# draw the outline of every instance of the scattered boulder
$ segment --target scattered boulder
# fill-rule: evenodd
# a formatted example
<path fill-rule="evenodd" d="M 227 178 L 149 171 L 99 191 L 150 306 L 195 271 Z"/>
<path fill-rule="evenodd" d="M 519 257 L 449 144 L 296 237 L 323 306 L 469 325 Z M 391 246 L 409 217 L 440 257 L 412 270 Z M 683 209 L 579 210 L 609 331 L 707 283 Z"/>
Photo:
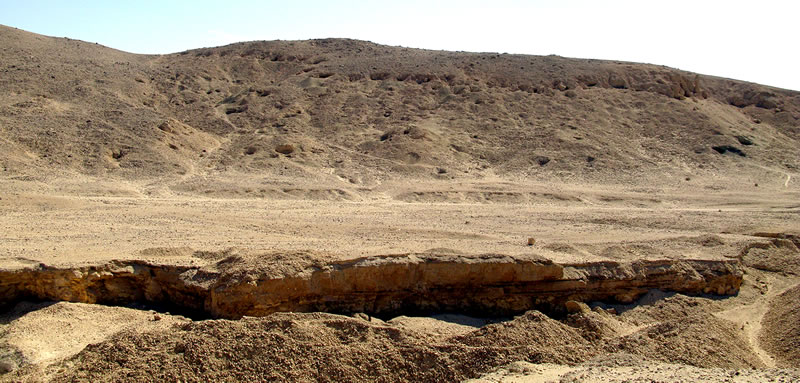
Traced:
<path fill-rule="evenodd" d="M 14 371 L 18 369 L 23 363 L 23 358 L 22 353 L 18 350 L 4 345 L 0 345 L 0 375 L 6 374 Z"/>
<path fill-rule="evenodd" d="M 620 77 L 616 74 L 612 74 L 609 78 L 609 85 L 614 88 L 619 89 L 624 89 L 628 88 L 628 85 L 624 78 Z"/>
<path fill-rule="evenodd" d="M 720 146 L 714 146 L 711 148 L 720 154 L 724 154 L 729 152 L 746 158 L 746 154 L 738 148 L 734 146 L 728 145 L 722 145 Z"/>
<path fill-rule="evenodd" d="M 116 160 L 120 160 L 126 153 L 124 150 L 120 149 L 115 149 L 111 150 L 111 157 Z"/>
<path fill-rule="evenodd" d="M 413 139 L 421 139 L 426 138 L 428 134 L 427 133 L 424 129 L 419 128 L 415 126 L 413 126 L 408 128 L 403 131 L 403 134 L 408 136 Z"/>
<path fill-rule="evenodd" d="M 550 162 L 552 160 L 548 157 L 544 156 L 537 156 L 536 155 L 535 160 L 539 165 L 540 166 L 544 166 Z"/>
<path fill-rule="evenodd" d="M 172 133 L 173 131 L 173 127 L 171 121 L 167 120 L 158 126 L 158 129 L 167 133 Z"/>
<path fill-rule="evenodd" d="M 417 84 L 421 84 L 429 82 L 435 79 L 436 77 L 437 76 L 431 74 L 417 73 L 418 74 L 414 74 L 406 76 L 406 80 L 411 80 L 417 83 Z"/>
<path fill-rule="evenodd" d="M 242 113 L 246 111 L 247 111 L 248 107 L 247 105 L 239 105 L 235 106 L 230 106 L 225 109 L 225 114 L 231 114 Z"/>
<path fill-rule="evenodd" d="M 740 135 L 735 137 L 739 142 L 740 144 L 748 146 L 754 144 L 752 140 L 749 138 L 745 136 Z"/>
<path fill-rule="evenodd" d="M 587 313 L 592 311 L 587 304 L 582 302 L 574 301 L 570 300 L 570 301 L 565 302 L 564 307 L 568 313 Z"/>
<path fill-rule="evenodd" d="M 753 91 L 746 91 L 745 93 L 729 97 L 728 102 L 736 107 L 743 108 L 754 104 L 757 107 L 765 109 L 774 109 L 778 106 L 775 100 L 773 93 L 763 91 L 759 92 Z"/>
<path fill-rule="evenodd" d="M 351 73 L 347 75 L 348 80 L 351 82 L 359 81 L 360 80 L 364 78 L 364 75 L 361 73 Z"/>
<path fill-rule="evenodd" d="M 0 360 L 0 374 L 3 374 L 11 372 L 17 369 L 17 363 L 13 360 L 8 359 L 4 360 Z"/>
<path fill-rule="evenodd" d="M 283 144 L 275 147 L 275 151 L 281 154 L 287 155 L 292 153 L 295 151 L 295 147 L 293 145 L 289 144 Z"/>

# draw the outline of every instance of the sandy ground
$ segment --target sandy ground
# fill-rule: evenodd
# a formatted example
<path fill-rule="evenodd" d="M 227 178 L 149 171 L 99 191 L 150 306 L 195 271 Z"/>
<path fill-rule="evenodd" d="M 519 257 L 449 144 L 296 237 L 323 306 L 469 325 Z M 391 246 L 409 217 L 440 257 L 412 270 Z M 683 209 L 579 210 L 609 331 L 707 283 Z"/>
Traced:
<path fill-rule="evenodd" d="M 798 198 L 794 191 L 751 193 L 733 191 L 675 190 L 656 193 L 645 190 L 607 187 L 505 184 L 505 190 L 545 199 L 508 203 L 495 193 L 480 202 L 459 200 L 452 196 L 473 196 L 479 190 L 496 192 L 498 185 L 466 184 L 389 185 L 359 196 L 359 201 L 238 199 L 174 195 L 169 197 L 57 195 L 20 187 L 19 182 L 2 195 L 0 215 L 3 245 L 0 267 L 11 269 L 45 264 L 65 267 L 117 259 L 146 259 L 163 264 L 194 264 L 204 262 L 189 250 L 217 250 L 233 247 L 258 250 L 314 249 L 342 259 L 371 255 L 416 252 L 444 248 L 463 253 L 539 254 L 559 262 L 650 259 L 726 259 L 738 257 L 745 246 L 766 241 L 753 235 L 760 232 L 797 232 Z M 535 360 L 515 352 L 477 363 L 462 343 L 518 350 L 530 346 L 531 316 L 505 323 L 509 318 L 471 318 L 458 315 L 431 317 L 399 317 L 386 322 L 370 322 L 370 331 L 401 331 L 403 340 L 367 346 L 436 354 L 447 368 L 429 375 L 412 364 L 408 375 L 395 375 L 394 366 L 382 365 L 382 376 L 401 380 L 475 377 L 485 382 L 704 380 L 755 381 L 797 379 L 797 371 L 776 368 L 794 367 L 791 357 L 778 366 L 773 353 L 761 345 L 763 320 L 772 300 L 798 283 L 790 262 L 795 253 L 775 253 L 762 259 L 767 269 L 785 268 L 778 273 L 749 268 L 741 291 L 734 299 L 694 301 L 662 294 L 650 295 L 630 307 L 617 307 L 619 316 L 587 314 L 585 319 L 552 323 L 547 331 L 588 339 L 578 355 L 554 343 L 539 344 L 549 357 Z M 101 377 L 86 366 L 99 365 L 109 374 L 117 368 L 92 358 L 116 358 L 114 351 L 94 354 L 90 345 L 139 344 L 127 363 L 151 363 L 164 346 L 158 339 L 179 339 L 181 326 L 205 323 L 161 312 L 61 302 L 54 304 L 20 304 L 1 319 L 3 368 L 16 369 L 7 379 L 68 381 Z M 204 327 L 190 327 L 203 342 L 210 341 L 204 331 L 224 331 L 219 339 L 241 339 L 262 334 L 245 324 L 212 320 Z M 176 378 L 184 368 L 168 363 L 148 377 Z M 319 375 L 303 375 L 299 365 L 280 374 L 288 380 L 318 380 Z M 359 347 L 346 356 L 355 367 L 373 358 Z M 288 315 L 317 335 L 319 318 Z M 388 351 L 379 358 L 409 358 L 408 351 Z M 369 380 L 367 376 L 336 370 L 342 379 Z M 689 338 L 662 338 L 677 328 Z M 397 200 L 411 190 L 420 201 Z M 265 364 L 280 363 L 272 356 L 259 354 Z M 224 375 L 195 375 L 195 379 L 219 379 Z M 425 351 L 428 343 L 446 348 Z M 322 361 L 336 354 L 308 357 Z M 536 238 L 535 246 L 526 246 L 529 236 Z M 205 346 L 214 349 L 229 347 L 216 343 Z M 151 251 L 158 247 L 176 248 L 172 251 Z M 443 201 L 429 201 L 444 194 L 450 195 Z M 623 354 L 633 352 L 637 356 L 629 361 Z M 278 320 L 269 316 L 263 326 Z M 297 339 L 300 350 L 309 345 Z M 613 360 L 596 361 L 602 354 Z M 330 342 L 328 337 L 308 342 Z M 297 364 L 301 354 L 289 358 Z M 237 350 L 253 347 L 242 343 Z"/>
<path fill-rule="evenodd" d="M 259 250 L 312 250 L 329 252 L 341 258 L 413 252 L 444 248 L 466 253 L 526 254 L 534 251 L 558 262 L 666 258 L 688 258 L 709 259 L 737 255 L 738 248 L 715 252 L 701 246 L 682 246 L 675 239 L 715 234 L 731 244 L 748 239 L 755 232 L 796 232 L 799 194 L 794 191 L 766 191 L 762 193 L 716 192 L 675 190 L 658 193 L 577 185 L 560 187 L 513 184 L 505 188 L 506 193 L 525 191 L 543 200 L 520 203 L 503 202 L 502 196 L 490 196 L 488 201 L 405 202 L 394 199 L 389 192 L 365 194 L 361 201 L 233 199 L 184 196 L 160 198 L 55 195 L 13 190 L 0 196 L 0 225 L 3 245 L 0 249 L 0 266 L 7 268 L 33 264 L 66 265 L 115 259 L 148 258 L 140 251 L 156 247 L 186 247 L 197 250 L 218 250 L 234 247 Z M 428 194 L 469 195 L 483 189 L 496 194 L 502 185 L 455 185 L 443 183 L 427 185 L 420 198 L 432 198 Z M 410 185 L 384 185 L 384 189 L 396 193 Z M 526 246 L 529 237 L 536 238 L 536 246 Z"/>
<path fill-rule="evenodd" d="M 533 364 L 525 362 L 515 362 L 477 379 L 467 380 L 471 383 L 545 383 L 572 382 L 630 382 L 691 382 L 702 381 L 735 382 L 787 382 L 797 380 L 800 376 L 797 371 L 775 370 L 728 370 L 715 368 L 707 369 L 681 365 L 662 363 L 644 363 L 634 366 L 568 366 L 552 364 Z"/>

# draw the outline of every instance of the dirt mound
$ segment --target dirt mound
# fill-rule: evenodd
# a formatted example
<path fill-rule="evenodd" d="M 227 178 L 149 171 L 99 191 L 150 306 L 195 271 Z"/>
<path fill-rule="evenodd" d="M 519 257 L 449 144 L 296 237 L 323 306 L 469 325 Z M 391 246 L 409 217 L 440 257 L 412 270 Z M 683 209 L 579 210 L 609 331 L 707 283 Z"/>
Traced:
<path fill-rule="evenodd" d="M 14 361 L 18 369 L 3 377 L 14 380 L 34 376 L 46 376 L 54 381 L 92 380 L 112 376 L 121 381 L 157 381 L 166 380 L 199 381 L 219 380 L 364 381 L 457 381 L 472 378 L 514 374 L 526 377 L 534 372 L 569 376 L 579 380 L 588 379 L 589 374 L 616 376 L 626 371 L 644 376 L 657 376 L 665 370 L 677 373 L 702 372 L 711 376 L 722 376 L 736 369 L 764 368 L 763 364 L 745 338 L 745 330 L 713 314 L 723 302 L 677 295 L 665 298 L 652 293 L 645 297 L 653 303 L 615 316 L 612 310 L 585 307 L 559 321 L 533 310 L 510 320 L 476 318 L 451 314 L 428 317 L 399 317 L 386 322 L 360 313 L 351 317 L 319 313 L 277 313 L 261 318 L 246 317 L 240 320 L 209 320 L 192 322 L 185 318 L 145 311 L 137 316 L 135 310 L 105 308 L 108 319 L 129 318 L 112 326 L 104 326 L 104 332 L 92 335 L 97 343 L 86 346 L 86 339 L 80 338 L 64 343 L 72 346 L 44 365 L 10 355 L 2 356 L 4 361 Z M 92 306 L 60 303 L 58 312 L 43 311 L 35 315 L 51 319 L 34 323 L 33 317 L 18 316 L 10 318 L 9 330 L 60 321 L 60 326 L 70 326 L 71 321 L 82 321 L 78 329 L 90 335 L 89 328 L 102 324 L 100 319 L 88 315 Z M 789 332 L 770 327 L 763 333 L 776 336 L 768 340 L 794 339 L 792 314 L 772 313 L 786 320 L 770 322 L 788 328 Z M 22 355 L 41 352 L 39 347 L 28 342 L 6 349 Z M 757 376 L 786 376 L 787 371 L 754 370 Z M 659 370 L 650 368 L 656 363 L 682 364 Z M 781 299 L 796 300 L 800 290 L 796 288 Z M 793 349 L 793 344 L 780 344 L 786 350 Z M 696 370 L 689 366 L 718 369 Z M 63 314 L 72 312 L 84 313 L 77 316 Z M 792 351 L 782 351 L 787 359 Z M 786 360 L 787 367 L 797 361 Z"/>
<path fill-rule="evenodd" d="M 800 364 L 800 284 L 778 296 L 770 303 L 770 307 L 763 320 L 763 326 L 760 336 L 760 341 L 765 349 L 775 358 L 779 366 L 798 368 Z"/>
<path fill-rule="evenodd" d="M 122 332 L 111 340 L 90 346 L 61 367 L 53 381 L 93 380 L 111 374 L 121 381 L 210 380 L 370 381 L 379 380 L 404 381 L 455 381 L 476 376 L 480 372 L 519 358 L 538 359 L 535 345 L 529 345 L 534 328 L 545 329 L 553 326 L 552 320 L 541 318 L 541 314 L 529 314 L 515 323 L 531 321 L 526 327 L 527 341 L 520 345 L 521 337 L 512 342 L 493 339 L 484 346 L 470 346 L 457 341 L 430 344 L 421 340 L 411 331 L 377 322 L 325 314 L 277 314 L 266 318 L 248 318 L 238 321 L 209 321 L 186 324 L 167 330 L 138 333 L 132 331 Z M 578 359 L 570 353 L 575 349 L 563 343 L 563 349 L 542 349 L 544 359 L 565 361 Z M 489 336 L 486 332 L 479 331 L 466 337 L 473 340 Z"/>
<path fill-rule="evenodd" d="M 649 359 L 701 367 L 747 368 L 764 367 L 763 363 L 756 357 L 747 340 L 733 323 L 716 317 L 710 314 L 699 314 L 676 320 L 667 320 L 644 328 L 634 333 L 612 341 L 606 348 L 611 352 L 625 352 L 644 356 Z"/>
<path fill-rule="evenodd" d="M 490 348 L 495 347 L 514 347 L 525 349 L 530 361 L 540 363 L 574 363 L 584 360 L 596 354 L 597 350 L 590 342 L 583 338 L 577 330 L 551 318 L 537 311 L 529 311 L 523 315 L 503 323 L 488 325 L 472 333 L 452 338 L 452 341 L 474 347 Z"/>
<path fill-rule="evenodd" d="M 729 323 L 711 316 L 696 315 L 680 321 L 663 321 L 622 337 L 609 333 L 590 340 L 583 336 L 585 328 L 573 327 L 532 310 L 510 321 L 492 324 L 470 331 L 460 323 L 430 324 L 437 319 L 400 318 L 387 322 L 361 315 L 354 318 L 321 313 L 305 314 L 281 313 L 262 318 L 245 318 L 236 321 L 220 320 L 181 323 L 149 330 L 125 330 L 106 340 L 89 346 L 73 357 L 48 369 L 56 381 L 91 380 L 111 374 L 121 381 L 198 380 L 301 380 L 368 381 L 380 380 L 403 381 L 456 381 L 475 377 L 515 361 L 595 368 L 643 366 L 658 361 L 704 367 L 745 368 L 761 366 Z M 449 317 L 441 317 L 445 320 L 476 324 L 476 319 Z M 608 316 L 609 323 L 618 319 Z"/>
<path fill-rule="evenodd" d="M 744 263 L 749 266 L 757 269 L 796 275 L 800 275 L 800 250 L 797 245 L 797 236 L 790 236 L 786 238 L 782 238 L 778 237 L 767 241 L 762 241 L 749 244 L 741 251 L 741 257 Z"/>
<path fill-rule="evenodd" d="M 638 300 L 635 305 L 629 306 L 617 306 L 617 310 L 621 312 L 621 318 L 630 323 L 640 326 L 656 323 L 667 320 L 679 321 L 692 316 L 708 314 L 712 312 L 709 306 L 713 304 L 711 299 L 699 297 L 690 297 L 682 294 L 666 293 L 659 291 L 653 290 Z"/>
<path fill-rule="evenodd" d="M 619 358 L 616 354 L 631 355 L 640 360 L 657 361 L 701 367 L 720 367 L 729 369 L 765 367 L 750 345 L 743 328 L 730 321 L 721 319 L 715 314 L 727 303 L 714 299 L 659 292 L 654 290 L 644 296 L 632 306 L 615 306 L 612 311 L 622 311 L 621 315 L 611 315 L 597 306 L 593 311 L 570 316 L 565 322 L 583 330 L 584 338 L 602 338 L 602 346 L 606 352 L 601 356 L 615 362 Z"/>
<path fill-rule="evenodd" d="M 67 302 L 34 304 L 22 302 L 0 317 L 0 365 L 5 365 L 8 371 L 23 367 L 31 369 L 44 367 L 76 354 L 89 344 L 104 341 L 121 330 L 134 328 L 140 330 L 149 329 L 166 328 L 175 323 L 185 323 L 188 319 L 177 316 L 156 314 L 150 311 Z M 161 320 L 153 321 L 154 316 L 158 316 Z"/>

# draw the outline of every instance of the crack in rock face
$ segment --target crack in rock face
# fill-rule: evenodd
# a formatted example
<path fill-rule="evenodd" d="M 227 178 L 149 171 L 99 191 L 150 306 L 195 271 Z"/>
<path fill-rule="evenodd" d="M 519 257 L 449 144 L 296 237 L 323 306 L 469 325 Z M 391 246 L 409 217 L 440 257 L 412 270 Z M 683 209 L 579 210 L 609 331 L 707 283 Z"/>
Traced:
<path fill-rule="evenodd" d="M 155 264 L 137 260 L 111 262 L 99 265 L 71 268 L 39 267 L 16 270 L 0 271 L 0 305 L 7 306 L 22 300 L 44 300 L 123 305 L 137 304 L 158 305 L 196 316 L 236 319 L 245 316 L 264 316 L 277 312 L 298 312 L 365 313 L 377 316 L 386 316 L 443 312 L 458 312 L 481 316 L 511 315 L 533 309 L 563 314 L 567 301 L 589 302 L 594 301 L 630 303 L 651 289 L 691 294 L 733 295 L 738 292 L 743 276 L 743 267 L 738 260 L 677 260 L 559 264 L 543 258 L 485 255 L 473 256 L 435 255 L 427 253 L 369 257 L 339 262 L 302 262 L 294 268 L 278 268 L 269 263 L 258 263 L 235 256 L 225 258 L 210 266 L 182 266 Z"/>

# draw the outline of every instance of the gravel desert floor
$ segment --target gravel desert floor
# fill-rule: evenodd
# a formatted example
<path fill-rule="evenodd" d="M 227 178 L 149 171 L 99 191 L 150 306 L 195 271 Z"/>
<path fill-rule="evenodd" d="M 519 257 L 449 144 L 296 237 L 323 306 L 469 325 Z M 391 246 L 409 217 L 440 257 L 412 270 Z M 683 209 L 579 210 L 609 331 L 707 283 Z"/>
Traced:
<path fill-rule="evenodd" d="M 68 266 L 81 263 L 142 257 L 146 248 L 185 248 L 214 251 L 237 247 L 269 251 L 312 250 L 326 252 L 339 259 L 446 249 L 465 254 L 497 253 L 504 254 L 538 253 L 558 262 L 575 262 L 692 257 L 704 260 L 736 256 L 737 251 L 719 252 L 706 250 L 701 244 L 687 245 L 676 239 L 718 234 L 733 244 L 753 239 L 754 233 L 789 233 L 797 229 L 800 195 L 796 188 L 753 188 L 749 190 L 663 189 L 641 187 L 630 189 L 597 185 L 491 183 L 485 181 L 477 182 L 380 185 L 356 201 L 332 200 L 197 197 L 190 195 L 163 197 L 137 197 L 132 189 L 129 196 L 91 196 L 91 192 L 68 194 L 43 191 L 25 191 L 24 184 L 7 183 L 7 192 L 0 201 L 4 245 L 2 259 L 8 266 L 14 262 Z M 535 238 L 535 246 L 526 246 L 529 237 Z"/>

